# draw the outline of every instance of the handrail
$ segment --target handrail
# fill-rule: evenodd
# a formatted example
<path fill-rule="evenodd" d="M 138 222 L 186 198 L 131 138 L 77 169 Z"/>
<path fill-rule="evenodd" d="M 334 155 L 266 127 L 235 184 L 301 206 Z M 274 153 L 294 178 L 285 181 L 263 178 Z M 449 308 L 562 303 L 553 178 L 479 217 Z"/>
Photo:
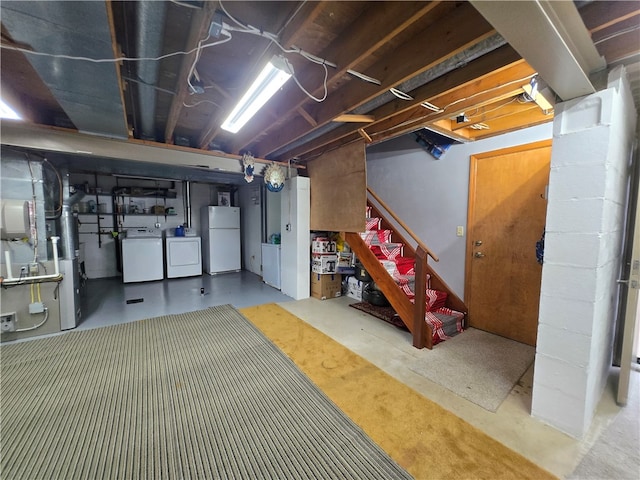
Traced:
<path fill-rule="evenodd" d="M 434 261 L 439 262 L 439 259 L 436 254 L 431 251 L 417 236 L 388 206 L 368 185 L 367 190 L 372 196 L 389 214 L 409 235 L 416 242 L 418 247 L 422 248 Z"/>

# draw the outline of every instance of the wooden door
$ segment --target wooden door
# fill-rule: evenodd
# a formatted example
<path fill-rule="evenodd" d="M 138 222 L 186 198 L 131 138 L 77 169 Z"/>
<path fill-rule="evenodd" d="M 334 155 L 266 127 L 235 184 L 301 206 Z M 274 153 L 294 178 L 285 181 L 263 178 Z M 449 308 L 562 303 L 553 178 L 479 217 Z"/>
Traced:
<path fill-rule="evenodd" d="M 471 156 L 465 288 L 465 298 L 469 311 L 469 325 L 530 345 L 536 344 L 541 276 L 542 267 L 536 260 L 536 244 L 543 232 L 546 215 L 546 205 L 545 190 L 548 183 L 551 151 L 551 140 L 522 146 Z"/>

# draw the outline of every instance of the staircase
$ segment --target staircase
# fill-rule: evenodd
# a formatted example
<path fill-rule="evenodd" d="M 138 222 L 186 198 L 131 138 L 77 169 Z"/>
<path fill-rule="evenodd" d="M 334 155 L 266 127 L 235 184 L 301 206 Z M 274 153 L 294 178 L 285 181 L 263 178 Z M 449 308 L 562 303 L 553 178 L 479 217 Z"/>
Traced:
<path fill-rule="evenodd" d="M 367 208 L 366 231 L 359 233 L 344 233 L 345 239 L 364 267 L 413 335 L 413 345 L 418 348 L 429 348 L 463 331 L 467 309 L 463 301 L 448 287 L 427 262 L 427 256 L 431 256 L 433 260 L 438 261 L 437 257 L 418 241 L 418 246 L 415 250 L 391 225 L 370 202 Z M 413 236 L 411 232 L 403 223 L 399 222 L 408 233 Z M 390 214 L 398 221 L 397 216 Z"/>

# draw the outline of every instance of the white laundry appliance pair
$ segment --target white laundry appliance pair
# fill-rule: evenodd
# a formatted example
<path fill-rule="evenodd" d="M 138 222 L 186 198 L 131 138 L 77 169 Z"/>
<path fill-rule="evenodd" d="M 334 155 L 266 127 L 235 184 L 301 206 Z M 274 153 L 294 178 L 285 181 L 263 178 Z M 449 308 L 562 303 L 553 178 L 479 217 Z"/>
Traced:
<path fill-rule="evenodd" d="M 176 229 L 166 229 L 166 237 L 163 244 L 163 230 L 152 228 L 135 228 L 126 230 L 126 235 L 122 242 L 122 261 L 123 283 L 141 282 L 165 279 L 165 266 L 166 268 L 166 278 L 173 278 L 202 275 L 202 267 L 201 240 L 194 231 L 187 228 L 181 231 L 185 234 L 176 236 Z"/>

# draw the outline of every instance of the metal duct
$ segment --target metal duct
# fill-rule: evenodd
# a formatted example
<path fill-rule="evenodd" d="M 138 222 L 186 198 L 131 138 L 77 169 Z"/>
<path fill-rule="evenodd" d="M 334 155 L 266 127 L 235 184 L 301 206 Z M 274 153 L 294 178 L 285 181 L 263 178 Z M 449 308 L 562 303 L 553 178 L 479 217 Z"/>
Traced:
<path fill-rule="evenodd" d="M 65 55 L 87 57 L 98 59 L 114 59 L 114 54 L 108 15 L 109 2 L 96 2 L 92 1 L 78 2 L 60 1 L 32 2 L 3 0 L 0 4 L 2 24 L 16 43 L 27 45 L 35 51 L 55 55 Z M 79 131 L 112 137 L 128 138 L 128 131 L 117 71 L 116 63 L 97 63 L 52 56 L 39 56 L 24 54 L 75 126 Z"/>
<path fill-rule="evenodd" d="M 84 197 L 85 192 L 81 191 L 76 191 L 73 195 L 69 196 L 69 174 L 63 176 L 63 201 L 61 219 L 61 237 L 63 253 L 63 258 L 71 260 L 79 256 L 79 238 L 77 221 L 72 210 L 73 206 Z"/>
<path fill-rule="evenodd" d="M 161 55 L 163 40 L 162 42 L 166 13 L 166 2 L 161 2 L 145 0 L 136 3 L 137 12 L 136 17 L 137 24 L 136 29 L 136 57 L 157 57 Z M 137 62 L 136 69 L 138 78 L 140 82 L 135 85 L 138 91 L 138 103 L 140 138 L 155 140 L 155 127 L 156 93 L 155 87 L 159 73 L 159 62 L 155 61 Z"/>

